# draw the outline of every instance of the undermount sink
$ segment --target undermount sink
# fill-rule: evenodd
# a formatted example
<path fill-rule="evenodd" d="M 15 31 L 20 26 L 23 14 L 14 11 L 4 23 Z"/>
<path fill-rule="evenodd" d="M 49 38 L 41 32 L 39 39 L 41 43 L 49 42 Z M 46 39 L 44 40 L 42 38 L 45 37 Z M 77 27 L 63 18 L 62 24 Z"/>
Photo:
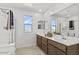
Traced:
<path fill-rule="evenodd" d="M 79 38 L 75 37 L 69 37 L 60 35 L 56 35 L 55 37 L 54 35 L 54 40 L 58 42 L 69 46 L 69 45 L 78 44 L 79 42 Z"/>

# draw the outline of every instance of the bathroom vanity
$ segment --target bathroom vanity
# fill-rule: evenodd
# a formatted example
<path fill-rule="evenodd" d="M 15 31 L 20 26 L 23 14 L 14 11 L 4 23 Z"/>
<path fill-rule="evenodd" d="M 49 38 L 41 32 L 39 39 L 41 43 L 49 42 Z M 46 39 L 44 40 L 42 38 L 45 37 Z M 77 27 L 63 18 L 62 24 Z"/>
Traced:
<path fill-rule="evenodd" d="M 60 36 L 60 35 L 53 37 L 45 37 L 47 36 L 37 34 L 37 46 L 43 51 L 44 51 L 45 54 L 50 55 L 78 55 L 79 53 L 79 42 L 78 38 L 69 39 L 71 38 L 69 37 L 65 37 L 67 38 L 64 37 L 64 38 Z M 67 40 L 65 40 L 66 38 Z M 75 40 L 74 41 L 74 39 L 75 39 Z"/>

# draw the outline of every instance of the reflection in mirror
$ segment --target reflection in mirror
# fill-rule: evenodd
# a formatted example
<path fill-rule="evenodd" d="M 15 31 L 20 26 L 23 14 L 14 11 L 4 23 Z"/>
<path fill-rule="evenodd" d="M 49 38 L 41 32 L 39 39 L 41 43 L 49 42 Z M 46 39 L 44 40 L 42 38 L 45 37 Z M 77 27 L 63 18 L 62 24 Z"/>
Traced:
<path fill-rule="evenodd" d="M 51 21 L 51 26 L 52 32 L 56 32 L 56 19 L 54 17 Z"/>
<path fill-rule="evenodd" d="M 57 30 L 54 32 L 59 33 L 59 28 L 61 31 L 60 30 L 61 35 L 65 36 L 78 37 L 79 37 L 79 8 L 78 10 L 79 4 L 74 4 L 61 10 L 51 15 L 51 18 L 55 17 L 55 19 L 57 20 L 56 23 L 57 21 L 56 28 L 55 27 L 53 28 Z M 56 17 L 54 16 L 58 16 Z M 51 28 L 52 28 L 52 27 L 51 26 Z"/>
<path fill-rule="evenodd" d="M 74 21 L 69 21 L 69 30 L 74 30 Z"/>
<path fill-rule="evenodd" d="M 51 23 L 51 31 L 55 34 L 60 35 L 61 31 L 61 24 L 59 20 L 58 16 L 52 16 Z"/>
<path fill-rule="evenodd" d="M 45 29 L 45 21 L 40 20 L 39 22 L 38 20 L 38 29 Z"/>

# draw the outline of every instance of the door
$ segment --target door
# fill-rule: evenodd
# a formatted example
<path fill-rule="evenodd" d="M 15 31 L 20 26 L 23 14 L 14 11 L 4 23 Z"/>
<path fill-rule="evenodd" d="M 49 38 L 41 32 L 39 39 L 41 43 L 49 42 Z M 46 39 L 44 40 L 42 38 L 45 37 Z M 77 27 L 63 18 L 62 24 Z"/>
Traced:
<path fill-rule="evenodd" d="M 6 30 L 7 24 L 8 15 L 5 13 L 0 13 L 0 45 L 3 45 L 8 44 L 10 39 L 9 40 L 10 30 L 7 30 L 7 28 Z M 1 12 L 1 11 L 0 10 L 0 12 Z"/>
<path fill-rule="evenodd" d="M 42 42 L 42 50 L 43 50 L 46 55 L 47 53 L 47 45 L 44 45 Z"/>
<path fill-rule="evenodd" d="M 57 55 L 56 52 L 56 48 L 53 46 L 49 44 L 48 45 L 48 55 Z"/>

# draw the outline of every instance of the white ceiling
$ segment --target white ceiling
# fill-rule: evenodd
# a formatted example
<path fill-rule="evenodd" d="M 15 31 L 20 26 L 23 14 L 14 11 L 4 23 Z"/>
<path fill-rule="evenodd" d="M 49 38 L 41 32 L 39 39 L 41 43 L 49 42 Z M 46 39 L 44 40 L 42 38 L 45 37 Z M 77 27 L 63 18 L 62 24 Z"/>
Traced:
<path fill-rule="evenodd" d="M 75 3 L 77 4 L 74 4 L 71 6 L 65 9 L 60 11 L 61 12 L 59 12 L 54 15 L 65 17 L 67 17 L 79 15 L 79 3 Z"/>
<path fill-rule="evenodd" d="M 44 13 L 48 11 L 51 12 L 51 11 L 54 12 L 56 10 L 61 7 L 61 8 L 66 5 L 71 5 L 68 3 L 0 3 L 0 6 L 7 7 L 15 8 L 27 11 L 38 12 L 40 13 Z M 67 8 L 64 10 L 57 13 L 56 14 L 56 15 L 65 16 L 70 15 L 79 14 L 79 4 L 76 4 L 76 7 L 75 5 L 72 7 Z M 67 11 L 68 11 L 68 12 L 67 13 Z"/>
<path fill-rule="evenodd" d="M 50 7 L 54 5 L 54 3 L 0 3 L 0 6 L 10 7 L 14 8 L 18 8 L 19 9 L 28 11 L 39 12 L 43 13 L 47 11 Z"/>

